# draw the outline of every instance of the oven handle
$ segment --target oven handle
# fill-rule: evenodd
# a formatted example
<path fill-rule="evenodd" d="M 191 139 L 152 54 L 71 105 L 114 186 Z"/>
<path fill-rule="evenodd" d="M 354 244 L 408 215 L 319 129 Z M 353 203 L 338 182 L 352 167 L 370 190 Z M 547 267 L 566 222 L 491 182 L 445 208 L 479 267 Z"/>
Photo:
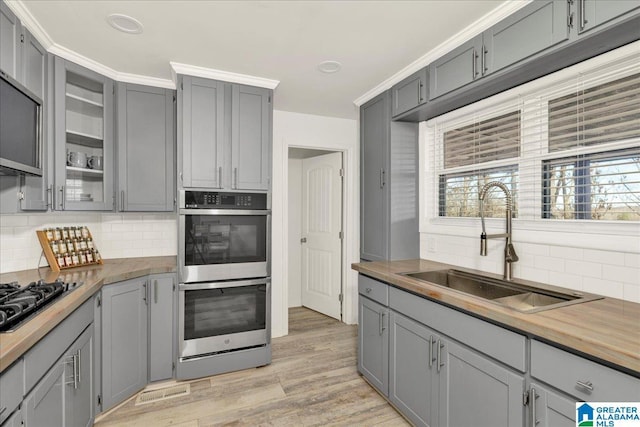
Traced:
<path fill-rule="evenodd" d="M 180 215 L 241 215 L 256 215 L 267 216 L 271 214 L 271 210 L 254 210 L 232 209 L 180 209 L 179 212 Z"/>
<path fill-rule="evenodd" d="M 195 283 L 179 284 L 179 291 L 192 290 L 215 289 L 236 287 L 266 284 L 272 283 L 270 278 L 265 279 L 258 279 L 235 281 L 215 282 Z"/>

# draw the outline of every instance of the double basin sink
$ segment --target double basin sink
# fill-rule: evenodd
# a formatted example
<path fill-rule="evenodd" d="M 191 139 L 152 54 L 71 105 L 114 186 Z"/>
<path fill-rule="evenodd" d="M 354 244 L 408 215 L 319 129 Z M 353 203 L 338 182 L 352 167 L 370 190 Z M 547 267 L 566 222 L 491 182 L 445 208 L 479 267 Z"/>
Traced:
<path fill-rule="evenodd" d="M 499 279 L 453 269 L 403 273 L 403 275 L 475 296 L 524 313 L 533 313 L 585 302 L 602 299 L 602 296 L 573 292 L 564 292 L 550 286 L 544 285 L 540 287 Z"/>

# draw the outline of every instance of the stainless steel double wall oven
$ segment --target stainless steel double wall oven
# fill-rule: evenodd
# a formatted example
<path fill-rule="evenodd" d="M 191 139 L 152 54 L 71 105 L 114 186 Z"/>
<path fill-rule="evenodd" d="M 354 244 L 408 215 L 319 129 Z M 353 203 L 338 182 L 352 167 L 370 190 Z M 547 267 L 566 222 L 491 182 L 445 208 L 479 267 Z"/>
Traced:
<path fill-rule="evenodd" d="M 267 364 L 271 359 L 270 345 L 271 287 L 270 271 L 271 219 L 268 195 L 264 193 L 235 193 L 185 190 L 179 193 L 178 255 L 180 283 L 179 288 L 179 354 L 177 374 L 178 378 L 186 379 Z"/>

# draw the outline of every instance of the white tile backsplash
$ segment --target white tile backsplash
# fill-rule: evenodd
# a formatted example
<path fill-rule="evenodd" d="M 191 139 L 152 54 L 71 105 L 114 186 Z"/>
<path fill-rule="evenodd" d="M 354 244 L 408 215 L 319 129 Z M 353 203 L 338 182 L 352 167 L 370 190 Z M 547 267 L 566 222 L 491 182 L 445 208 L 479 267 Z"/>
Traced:
<path fill-rule="evenodd" d="M 513 265 L 515 277 L 563 287 L 575 290 L 593 293 L 640 303 L 640 254 L 635 252 L 612 251 L 528 242 L 519 242 L 515 239 L 514 244 L 520 260 Z M 489 247 L 488 256 L 484 257 L 479 256 L 479 240 L 476 236 L 467 237 L 438 234 L 421 233 L 421 257 L 427 259 L 498 274 L 502 274 L 504 240 L 498 239 Z M 428 250 L 428 242 L 437 249 L 433 251 Z"/>
<path fill-rule="evenodd" d="M 35 231 L 43 228 L 82 225 L 89 227 L 99 251 L 104 259 L 115 258 L 158 256 L 175 256 L 177 252 L 177 220 L 175 214 L 116 214 L 84 213 L 74 214 L 54 212 L 50 213 L 23 215 L 0 215 L 0 273 L 36 268 L 48 264 L 41 254 L 41 249 Z"/>

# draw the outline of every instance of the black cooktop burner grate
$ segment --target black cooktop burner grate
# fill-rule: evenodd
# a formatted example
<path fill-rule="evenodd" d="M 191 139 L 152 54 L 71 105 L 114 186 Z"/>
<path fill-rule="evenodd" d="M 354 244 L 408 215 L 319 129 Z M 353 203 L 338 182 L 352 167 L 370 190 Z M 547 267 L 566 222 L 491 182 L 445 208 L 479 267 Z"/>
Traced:
<path fill-rule="evenodd" d="M 41 280 L 37 282 L 33 282 L 26 286 L 22 287 L 15 283 L 0 284 L 0 332 L 6 332 L 17 326 L 50 302 L 61 296 L 66 292 L 75 288 L 76 284 L 70 285 L 59 280 L 47 284 Z"/>

